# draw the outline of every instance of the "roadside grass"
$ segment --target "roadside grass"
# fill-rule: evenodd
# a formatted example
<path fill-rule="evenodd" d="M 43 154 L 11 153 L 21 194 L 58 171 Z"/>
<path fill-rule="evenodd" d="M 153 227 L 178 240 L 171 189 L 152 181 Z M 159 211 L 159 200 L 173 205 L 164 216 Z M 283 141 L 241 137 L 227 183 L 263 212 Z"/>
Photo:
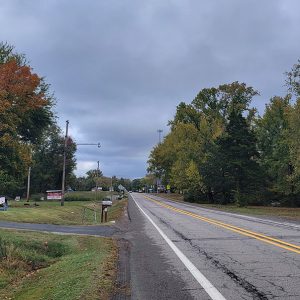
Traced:
<path fill-rule="evenodd" d="M 115 202 L 111 208 L 109 208 L 108 213 L 108 222 L 119 219 L 122 216 L 124 208 L 125 208 L 127 204 L 127 200 L 125 199 L 121 200 L 119 200 Z"/>
<path fill-rule="evenodd" d="M 256 216 L 260 216 L 275 217 L 293 221 L 300 221 L 300 208 L 280 207 L 256 206 L 238 207 L 234 205 L 229 205 L 207 204 L 202 204 L 194 203 L 192 204 L 207 208 L 214 209 L 223 211 L 235 213 Z M 183 202 L 183 196 L 179 194 L 158 194 L 158 196 L 175 201 L 179 202 Z"/>
<path fill-rule="evenodd" d="M 82 201 L 66 201 L 62 207 L 59 201 L 49 201 L 29 202 L 29 203 L 22 201 L 17 202 L 13 200 L 9 202 L 9 210 L 5 211 L 0 211 L 0 220 L 5 221 L 33 223 L 42 223 L 62 225 L 91 225 L 100 224 L 101 206 L 101 201 L 107 193 L 103 192 L 103 194 L 99 194 L 99 200 L 94 202 L 94 198 L 89 201 L 86 200 Z M 116 220 L 121 215 L 127 200 L 115 200 L 112 207 L 108 210 L 108 221 Z M 91 195 L 95 198 L 95 193 L 87 192 L 82 192 L 84 197 Z M 96 220 L 94 219 L 96 214 Z M 87 195 L 83 193 L 88 193 Z"/>
<path fill-rule="evenodd" d="M 264 216 L 281 218 L 294 221 L 300 221 L 300 208 L 278 207 L 256 206 L 239 207 L 232 205 L 221 205 L 205 204 L 201 204 L 202 207 L 216 209 L 228 212 L 231 212 L 241 214 L 257 216 Z"/>
<path fill-rule="evenodd" d="M 0 234 L 1 238 L 0 243 L 0 291 L 1 299 L 32 300 L 39 299 L 50 300 L 105 299 L 109 299 L 113 291 L 113 287 L 116 273 L 117 248 L 115 242 L 111 239 L 107 238 L 67 235 L 62 236 L 60 235 L 10 230 L 0 230 Z"/>

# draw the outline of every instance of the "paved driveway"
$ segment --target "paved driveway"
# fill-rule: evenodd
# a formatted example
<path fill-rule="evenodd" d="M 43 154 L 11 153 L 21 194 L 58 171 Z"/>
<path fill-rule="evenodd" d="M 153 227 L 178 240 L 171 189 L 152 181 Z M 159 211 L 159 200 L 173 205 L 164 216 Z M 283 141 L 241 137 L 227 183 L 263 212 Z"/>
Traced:
<path fill-rule="evenodd" d="M 28 230 L 46 232 L 65 234 L 78 234 L 85 235 L 100 236 L 109 237 L 113 235 L 118 232 L 117 228 L 113 226 L 100 225 L 82 226 L 59 225 L 47 224 L 20 223 L 16 222 L 10 222 L 0 221 L 0 228 L 19 229 L 24 230 Z"/>

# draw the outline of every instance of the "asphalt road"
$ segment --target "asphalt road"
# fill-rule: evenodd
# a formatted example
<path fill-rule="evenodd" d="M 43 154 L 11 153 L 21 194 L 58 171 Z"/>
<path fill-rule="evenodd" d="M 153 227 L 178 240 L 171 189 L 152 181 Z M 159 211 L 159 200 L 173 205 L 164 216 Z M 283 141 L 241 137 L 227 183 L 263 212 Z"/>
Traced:
<path fill-rule="evenodd" d="M 67 225 L 69 226 L 59 225 L 48 224 L 26 223 L 22 223 L 12 222 L 0 221 L 0 228 L 14 229 L 23 230 L 28 230 L 46 232 L 52 233 L 67 234 L 89 235 L 94 236 L 101 236 L 108 237 L 113 235 L 117 233 L 118 229 L 112 226 L 94 225 L 88 226 L 75 226 Z"/>
<path fill-rule="evenodd" d="M 130 222 L 126 238 L 130 241 L 131 299 L 153 300 L 158 299 L 212 299 L 217 300 L 228 299 L 300 299 L 300 225 L 285 222 L 242 216 L 229 213 L 219 212 L 181 203 L 177 203 L 144 194 L 132 193 L 129 200 L 128 211 Z"/>

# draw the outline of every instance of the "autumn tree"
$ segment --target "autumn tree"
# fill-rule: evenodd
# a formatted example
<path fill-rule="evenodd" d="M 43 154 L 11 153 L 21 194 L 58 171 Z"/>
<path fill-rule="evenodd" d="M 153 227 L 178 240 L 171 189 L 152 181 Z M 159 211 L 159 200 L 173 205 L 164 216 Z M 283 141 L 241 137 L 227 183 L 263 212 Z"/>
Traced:
<path fill-rule="evenodd" d="M 12 191 L 13 185 L 15 190 L 18 186 L 21 188 L 22 181 L 26 175 L 28 166 L 31 162 L 31 153 L 33 148 L 38 142 L 41 137 L 43 132 L 53 121 L 53 115 L 51 111 L 53 104 L 53 97 L 48 93 L 48 88 L 43 79 L 33 72 L 31 68 L 27 63 L 23 55 L 14 53 L 13 47 L 7 44 L 0 43 L 0 167 L 1 171 L 0 180 L 2 188 L 1 193 L 7 193 Z"/>

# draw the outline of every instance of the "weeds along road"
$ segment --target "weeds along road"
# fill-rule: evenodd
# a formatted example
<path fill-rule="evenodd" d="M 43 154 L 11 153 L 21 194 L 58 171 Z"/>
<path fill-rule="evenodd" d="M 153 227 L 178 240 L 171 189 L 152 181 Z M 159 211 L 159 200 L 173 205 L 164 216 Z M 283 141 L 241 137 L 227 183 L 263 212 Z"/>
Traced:
<path fill-rule="evenodd" d="M 132 299 L 239 299 L 300 299 L 300 226 L 296 224 L 283 223 L 225 213 L 217 212 L 185 204 L 170 201 L 151 195 L 146 194 L 132 193 L 129 200 L 128 211 L 131 222 L 128 237 L 132 245 L 130 257 L 131 279 L 131 291 Z"/>

